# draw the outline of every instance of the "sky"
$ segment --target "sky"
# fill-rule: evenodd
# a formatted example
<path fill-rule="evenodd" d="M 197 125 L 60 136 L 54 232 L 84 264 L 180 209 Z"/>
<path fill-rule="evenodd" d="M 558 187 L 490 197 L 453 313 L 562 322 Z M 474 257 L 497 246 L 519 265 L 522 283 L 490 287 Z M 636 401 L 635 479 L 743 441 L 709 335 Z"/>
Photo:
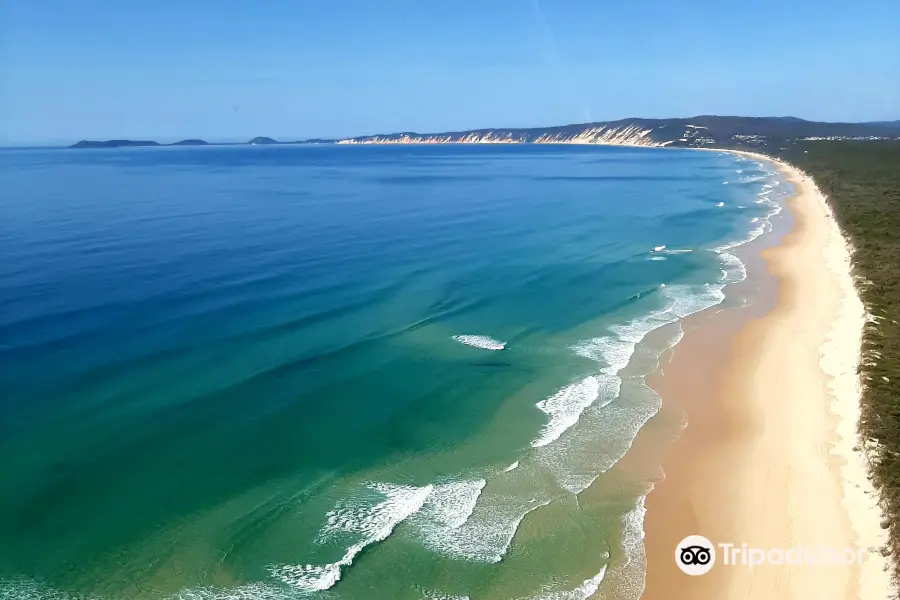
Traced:
<path fill-rule="evenodd" d="M 900 4 L 897 0 L 761 0 L 750 2 L 707 0 L 207 0 L 0 0 L 0 144 L 66 144 L 82 139 L 125 139 L 239 141 L 262 135 L 286 141 L 316 137 L 340 137 L 401 131 L 434 132 L 486 127 L 530 127 L 638 117 L 683 117 L 701 114 L 801 117 L 815 121 L 900 120 Z"/>

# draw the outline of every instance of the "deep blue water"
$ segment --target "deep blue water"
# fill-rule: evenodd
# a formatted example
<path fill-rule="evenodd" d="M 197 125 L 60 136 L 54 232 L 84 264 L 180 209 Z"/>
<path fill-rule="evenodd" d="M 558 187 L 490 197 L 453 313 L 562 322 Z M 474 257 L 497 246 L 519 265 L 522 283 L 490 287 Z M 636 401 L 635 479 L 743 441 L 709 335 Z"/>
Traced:
<path fill-rule="evenodd" d="M 627 451 L 636 432 L 658 409 L 658 399 L 642 382 L 660 348 L 634 354 L 646 333 L 723 300 L 723 285 L 743 278 L 741 265 L 725 247 L 761 232 L 781 185 L 768 167 L 729 155 L 697 151 L 566 146 L 239 146 L 231 147 L 0 151 L 0 530 L 0 597 L 287 598 L 528 598 L 552 588 L 579 600 L 596 590 L 625 599 L 641 592 L 629 570 L 640 569 L 641 488 L 591 506 L 584 491 L 602 495 L 602 474 Z"/>

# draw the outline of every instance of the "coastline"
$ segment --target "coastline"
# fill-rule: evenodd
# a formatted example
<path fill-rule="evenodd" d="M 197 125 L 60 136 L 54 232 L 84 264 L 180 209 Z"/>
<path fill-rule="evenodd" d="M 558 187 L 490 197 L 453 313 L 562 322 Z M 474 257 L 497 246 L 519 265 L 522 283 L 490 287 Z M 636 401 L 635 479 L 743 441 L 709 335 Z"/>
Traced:
<path fill-rule="evenodd" d="M 884 599 L 892 595 L 889 560 L 881 552 L 887 541 L 865 457 L 857 444 L 860 391 L 857 369 L 866 314 L 852 281 L 849 249 L 826 201 L 810 178 L 792 166 L 759 154 L 727 151 L 772 163 L 795 186 L 795 194 L 787 201 L 795 226 L 778 244 L 761 252 L 766 268 L 750 277 L 775 291 L 765 314 L 737 310 L 702 311 L 683 320 L 684 338 L 662 362 L 660 372 L 647 381 L 664 399 L 660 419 L 688 416 L 686 428 L 664 453 L 662 478 L 646 499 L 645 535 L 647 575 L 644 599 L 736 599 L 839 598 Z M 702 577 L 688 577 L 675 566 L 674 553 L 678 541 L 695 533 L 714 541 L 765 548 L 819 547 L 864 548 L 868 557 L 852 566 L 766 565 L 755 568 L 721 565 Z"/>
<path fill-rule="evenodd" d="M 682 481 L 689 480 L 696 475 L 696 480 L 708 488 L 697 487 L 698 492 L 704 501 L 708 496 L 713 499 L 708 504 L 714 504 L 713 500 L 724 496 L 710 496 L 710 484 L 728 484 L 735 480 L 731 471 L 741 471 L 741 474 L 747 474 L 751 470 L 746 468 L 746 462 L 752 463 L 756 456 L 737 464 L 728 465 L 722 459 L 718 463 L 726 474 L 720 481 L 712 477 L 704 478 L 695 474 L 697 453 L 702 457 L 712 449 L 717 449 L 729 444 L 737 447 L 741 450 L 751 447 L 760 431 L 766 434 L 765 427 L 750 428 L 747 423 L 758 425 L 760 423 L 751 423 L 758 412 L 740 412 L 733 406 L 723 406 L 724 401 L 729 399 L 721 395 L 722 388 L 730 382 L 725 379 L 734 368 L 734 358 L 728 350 L 735 345 L 738 337 L 748 327 L 754 324 L 756 320 L 762 319 L 775 309 L 780 286 L 775 274 L 767 272 L 760 248 L 764 246 L 775 246 L 778 240 L 791 224 L 789 217 L 790 211 L 783 211 L 782 216 L 771 220 L 766 217 L 754 218 L 753 222 L 763 221 L 768 225 L 774 224 L 778 234 L 761 235 L 757 238 L 752 237 L 764 230 L 760 222 L 751 234 L 750 242 L 743 239 L 716 249 L 709 249 L 718 253 L 733 252 L 735 256 L 723 256 L 722 266 L 727 267 L 731 274 L 723 272 L 722 286 L 727 285 L 725 299 L 711 307 L 695 313 L 679 320 L 677 316 L 666 325 L 649 331 L 646 337 L 655 343 L 645 344 L 638 342 L 636 347 L 632 344 L 628 348 L 630 369 L 629 374 L 634 374 L 630 382 L 642 381 L 645 375 L 654 388 L 661 390 L 668 385 L 671 393 L 663 393 L 662 411 L 666 414 L 661 416 L 674 416 L 677 427 L 669 427 L 673 424 L 663 419 L 651 418 L 644 428 L 643 434 L 638 431 L 638 437 L 643 436 L 644 444 L 635 443 L 634 449 L 630 450 L 612 468 L 608 473 L 601 473 L 596 484 L 581 493 L 574 493 L 563 501 L 540 505 L 539 511 L 531 517 L 518 519 L 512 527 L 512 537 L 506 540 L 497 560 L 504 567 L 515 565 L 517 561 L 522 561 L 519 566 L 504 570 L 504 577 L 491 578 L 491 591 L 501 591 L 490 596 L 507 600 L 511 598 L 525 598 L 523 582 L 527 580 L 528 576 L 540 572 L 541 567 L 550 571 L 570 573 L 565 568 L 581 559 L 576 557 L 570 560 L 563 560 L 563 568 L 557 569 L 543 556 L 539 556 L 537 552 L 532 552 L 529 543 L 533 543 L 535 547 L 545 544 L 560 544 L 556 546 L 548 545 L 552 554 L 560 554 L 564 544 L 567 550 L 577 546 L 583 533 L 589 544 L 585 544 L 586 550 L 580 553 L 586 558 L 584 564 L 579 563 L 580 567 L 587 565 L 591 570 L 586 570 L 584 582 L 576 581 L 577 587 L 569 587 L 558 593 L 574 599 L 592 597 L 599 589 L 600 597 L 621 599 L 625 598 L 625 590 L 633 591 L 635 595 L 628 595 L 628 599 L 635 599 L 643 592 L 644 555 L 642 539 L 644 539 L 645 497 L 650 487 L 656 483 L 661 490 L 667 483 L 676 486 Z M 858 357 L 853 351 L 853 344 L 845 342 L 853 337 L 859 322 L 858 313 L 851 304 L 843 308 L 840 303 L 835 302 L 834 309 L 838 317 L 844 315 L 843 325 L 839 327 L 837 319 L 832 322 L 823 342 L 822 354 L 836 360 L 818 365 L 827 371 L 833 372 L 837 377 L 835 381 L 823 378 L 823 393 L 833 390 L 838 391 L 838 397 L 844 399 L 850 396 L 840 396 L 841 389 L 850 394 L 859 393 L 854 388 L 857 382 L 854 377 L 854 367 Z M 352 577 L 346 577 L 337 593 L 342 595 L 345 589 L 352 590 L 355 583 L 360 590 L 366 587 L 357 582 L 366 581 L 368 569 L 369 577 L 373 577 L 372 573 L 377 573 L 376 577 L 381 577 L 382 572 L 387 574 L 391 559 L 397 556 L 397 548 L 412 540 L 413 534 L 419 541 L 434 539 L 424 537 L 423 530 L 413 531 L 423 523 L 416 523 L 415 516 L 407 525 L 399 525 L 407 517 L 401 517 L 399 522 L 391 521 L 388 525 L 377 530 L 385 532 L 388 537 L 380 537 L 385 534 L 379 533 L 373 537 L 367 529 L 364 544 L 370 546 L 361 557 L 355 567 Z M 443 487 L 445 480 L 428 481 L 427 485 L 431 487 L 432 483 L 441 490 L 442 494 L 432 507 L 427 507 L 423 513 L 427 518 L 429 513 L 434 514 L 433 507 L 440 507 L 440 514 L 449 514 L 452 508 L 455 512 L 453 519 L 463 519 L 463 523 L 475 514 L 474 524 L 484 513 L 475 513 L 475 505 L 481 500 L 480 510 L 486 506 L 491 499 L 487 494 L 481 499 L 481 490 L 484 488 L 484 479 L 474 481 L 467 472 L 464 479 L 454 479 L 450 482 L 454 487 Z M 844 403 L 843 408 L 851 412 L 844 414 L 845 419 L 839 420 L 832 416 L 824 426 L 816 420 L 813 433 L 826 440 L 823 444 L 828 445 L 824 453 L 836 454 L 840 452 L 842 456 L 855 456 L 852 451 L 856 420 L 853 416 L 852 410 L 859 407 L 856 402 Z M 707 530 L 702 528 L 706 526 L 705 521 L 697 517 L 696 507 L 688 503 L 693 500 L 682 493 L 683 504 L 670 504 L 662 507 L 661 512 L 651 505 L 651 519 L 656 519 L 657 525 L 648 528 L 654 540 L 660 530 L 658 527 L 661 522 L 673 526 L 681 526 L 685 521 L 682 516 L 693 519 L 692 523 L 698 526 L 690 528 L 690 532 L 700 532 L 711 535 Z M 506 343 L 494 338 L 479 336 L 458 335 L 450 336 L 451 331 L 470 332 L 469 328 L 451 330 L 446 328 L 438 333 L 440 342 L 454 350 L 469 351 L 461 347 L 449 346 L 448 338 L 467 346 L 473 346 L 482 350 L 506 350 Z M 835 285 L 841 290 L 836 294 L 845 300 L 850 300 L 855 296 L 852 281 L 849 277 L 840 278 L 840 269 L 850 267 L 841 264 L 846 256 L 838 251 L 832 254 L 830 261 L 832 269 L 838 273 L 835 279 Z M 510 431 L 515 420 L 523 412 L 522 408 L 531 409 L 533 400 L 523 394 L 521 399 L 528 402 L 509 403 L 508 410 L 504 414 L 497 413 L 494 422 L 504 424 L 505 431 Z M 227 564 L 215 575 L 217 582 L 221 581 L 223 586 L 227 587 L 237 594 L 245 593 L 246 587 L 232 588 L 241 581 L 242 572 L 231 564 Z M 528 461 L 523 458 L 521 468 L 518 458 L 511 464 L 512 456 L 508 460 L 498 461 L 493 470 L 495 474 L 515 472 L 515 475 L 500 475 L 500 477 L 528 477 Z M 441 582 L 446 584 L 446 589 L 459 593 L 468 592 L 467 587 L 460 585 L 459 573 L 448 570 L 436 571 Z M 860 515 L 869 516 L 864 512 L 849 511 L 846 524 L 842 520 L 835 529 L 839 530 L 846 525 L 853 536 L 857 530 L 869 533 L 880 533 L 866 528 L 867 522 L 863 521 L 859 526 L 855 525 L 851 517 Z M 170 551 L 169 563 L 184 568 L 192 558 L 186 549 L 178 548 L 178 554 Z M 362 522 L 373 523 L 374 519 L 384 514 L 383 504 L 373 504 L 376 509 L 358 513 Z M 374 481 L 391 482 L 395 479 L 378 477 L 379 472 L 373 468 L 367 472 L 374 476 L 361 473 L 355 475 L 359 482 Z M 844 503 L 853 503 L 852 493 L 856 489 L 862 495 L 857 499 L 864 504 L 869 500 L 862 486 L 844 489 Z M 805 420 L 801 418 L 792 418 L 775 433 L 778 440 L 789 436 L 783 433 L 796 425 L 795 421 L 805 425 L 813 420 Z M 677 440 L 676 449 L 684 441 L 692 443 L 688 451 L 682 451 L 681 455 L 669 453 L 662 459 L 662 454 L 668 452 L 671 444 Z M 173 585 L 176 575 L 169 575 L 171 569 L 165 567 L 159 571 L 162 573 L 157 583 L 161 585 Z M 853 463 L 842 464 L 839 457 L 832 466 L 839 471 L 843 469 L 852 469 L 856 466 L 861 467 L 865 478 L 865 464 Z M 601 555 L 604 547 L 610 548 L 612 553 L 610 565 L 599 566 L 597 557 Z M 443 460 L 448 465 L 447 454 L 437 452 L 422 459 L 422 464 Z M 686 435 L 682 436 L 682 418 L 685 412 L 698 407 L 701 410 L 693 410 Z M 474 539 L 471 531 L 454 526 L 456 532 L 464 531 L 465 535 L 458 535 L 454 538 L 469 543 Z M 765 411 L 766 422 L 761 425 L 768 425 L 769 413 L 783 407 L 771 405 L 753 407 Z M 672 579 L 670 589 L 680 587 L 688 578 L 677 572 L 678 580 Z M 743 290 L 750 289 L 751 302 L 737 309 L 735 300 L 747 300 Z M 406 487 L 395 491 L 407 492 L 418 502 L 420 490 Z M 618 520 L 608 519 L 609 515 L 621 516 L 626 526 L 624 532 L 617 530 Z M 522 340 L 514 337 L 501 335 L 499 338 L 513 340 L 511 344 L 514 353 Z M 590 464 L 590 468 L 600 468 L 593 455 L 585 452 L 586 462 Z M 295 559 L 287 566 L 295 568 L 298 573 L 308 566 Z M 643 328 L 638 333 L 630 328 L 626 335 L 629 342 L 639 338 Z M 681 337 L 681 329 L 683 325 L 687 333 L 687 341 L 674 346 L 666 346 L 666 344 L 677 344 Z M 724 460 L 726 453 L 728 458 L 737 458 L 738 452 L 729 447 L 727 452 L 720 452 Z M 728 517 L 726 510 L 720 506 L 713 508 L 723 514 L 715 516 L 724 522 Z M 634 386 L 621 396 L 626 399 L 639 399 L 634 393 Z M 752 347 L 744 353 L 744 360 L 750 360 L 749 355 L 754 353 L 759 354 L 761 349 Z M 98 569 L 97 581 L 101 581 L 110 575 L 103 569 Z M 834 435 L 835 431 L 841 432 L 841 427 L 848 428 L 849 433 L 839 439 Z M 410 504 L 389 499 L 388 507 L 392 508 L 397 505 L 409 506 Z M 597 430 L 587 427 L 591 432 L 592 443 L 605 436 L 595 434 Z M 583 413 L 584 417 L 583 426 L 589 422 L 591 408 L 586 408 Z M 503 357 L 499 360 L 504 362 L 509 355 L 511 360 L 516 356 L 509 352 L 492 356 Z M 486 440 L 490 436 L 499 438 L 503 436 L 494 435 L 495 430 L 487 430 L 482 434 Z M 671 563 L 672 548 L 667 546 L 664 550 L 666 559 Z M 668 480 L 660 482 L 664 477 L 659 469 L 660 463 L 664 466 L 668 475 Z M 739 283 L 733 283 L 740 272 L 745 276 L 749 273 L 749 277 Z M 747 514 L 740 513 L 740 526 L 747 528 L 746 520 Z M 337 564 L 338 568 L 349 567 L 349 563 L 328 563 L 323 569 Z M 586 331 L 596 332 L 598 328 L 589 323 L 582 328 Z M 635 496 L 639 503 L 626 513 L 622 509 L 627 509 Z M 658 460 L 656 455 L 642 456 L 638 450 L 642 449 L 648 453 L 659 452 L 660 456 Z M 35 592 L 35 596 L 57 594 L 49 588 L 44 592 Z M 772 196 L 778 198 L 779 209 L 785 202 L 784 194 Z M 706 435 L 689 437 L 697 428 L 703 430 Z M 571 458 L 575 455 L 570 451 L 571 447 L 566 447 L 561 455 L 566 455 Z M 740 179 L 757 180 L 756 173 L 748 177 L 746 171 Z M 815 291 L 810 296 L 817 302 L 824 296 Z M 617 570 L 624 563 L 630 563 L 631 570 L 627 571 Z M 767 338 L 755 341 L 761 346 L 772 342 Z M 804 258 L 796 260 L 804 263 L 804 268 L 814 261 Z M 462 494 L 456 494 L 458 483 L 468 492 Z M 712 587 L 708 597 L 722 597 Z M 770 510 L 775 517 L 781 518 L 784 511 Z M 768 165 L 773 163 L 766 162 L 766 180 L 772 174 Z M 838 407 L 831 406 L 832 412 L 837 415 L 843 414 Z M 659 367 L 662 371 L 662 377 L 657 377 L 652 373 Z M 724 260 L 724 258 L 736 258 L 740 259 L 735 264 Z M 791 189 L 782 183 L 778 189 L 784 192 Z M 4 595 L 4 581 L 0 581 L 0 596 Z M 875 592 L 869 597 L 882 598 L 886 595 Z M 541 585 L 557 584 L 562 588 L 562 582 L 551 581 L 547 584 L 542 582 Z M 704 578 L 692 578 L 699 580 L 709 579 L 708 583 L 712 582 L 713 574 Z M 634 404 L 646 408 L 648 403 L 635 401 Z M 830 502 L 830 495 L 822 494 L 823 501 Z M 761 502 L 759 506 L 750 506 L 749 511 L 760 510 Z M 622 582 L 635 584 L 633 588 L 626 588 Z M 461 509 L 466 514 L 456 517 L 457 509 Z M 711 191 L 711 198 L 715 196 L 716 191 L 722 189 L 717 187 Z M 653 426 L 663 424 L 663 430 L 658 427 L 654 435 Z M 674 254 L 686 251 L 674 249 L 668 251 Z M 818 448 L 816 444 L 806 444 L 812 450 Z M 552 392 L 544 398 L 548 399 L 558 395 Z M 668 288 L 667 294 L 678 287 L 673 285 Z M 813 355 L 818 353 L 816 346 L 812 343 Z M 823 520 L 831 522 L 830 514 L 824 516 Z M 776 525 L 783 527 L 785 519 L 781 519 Z M 717 282 L 713 285 L 717 292 L 721 289 Z M 624 324 L 627 326 L 634 325 L 635 319 Z M 743 213 L 742 223 L 750 217 Z M 618 332 L 615 336 L 606 337 L 625 338 Z M 409 509 L 403 508 L 403 515 L 409 514 Z M 716 184 L 721 183 L 717 178 L 710 178 Z M 800 441 L 811 439 L 816 436 L 810 435 Z M 545 361 L 546 357 L 538 357 L 536 361 Z M 734 439 L 742 435 L 751 439 Z M 577 514 L 578 519 L 570 518 L 570 514 Z M 841 473 L 841 485 L 846 488 L 845 484 Z M 865 577 L 862 571 L 859 575 L 860 581 Z M 647 263 L 656 266 L 662 266 L 662 263 Z M 777 254 L 780 248 L 772 248 L 773 252 Z M 397 534 L 389 540 L 396 527 Z M 796 291 L 792 300 L 796 301 L 798 293 Z M 667 593 L 661 597 L 672 597 L 671 593 Z M 223 588 L 222 596 L 230 591 Z M 760 286 L 760 290 L 752 289 L 755 285 Z M 706 402 L 706 406 L 699 406 L 700 402 Z M 345 486 L 342 492 L 349 490 L 349 486 Z M 512 538 L 517 535 L 518 539 L 513 543 Z M 394 471 L 399 472 L 408 470 L 404 468 Z M 746 199 L 753 200 L 752 193 Z M 757 159 L 769 160 L 762 157 L 753 157 Z M 817 356 L 813 362 L 820 363 Z M 664 347 L 669 348 L 664 352 L 660 349 Z M 654 409 L 659 408 L 659 404 L 654 404 Z M 733 183 L 733 178 L 729 177 L 729 183 Z M 472 332 L 483 330 L 472 328 Z M 443 427 L 444 423 L 438 423 L 438 427 Z M 404 496 L 393 496 L 402 500 Z M 763 510 L 769 510 L 769 506 L 764 506 Z M 745 529 L 734 529 L 740 533 Z M 646 458 L 645 464 L 642 464 L 642 458 Z M 529 509 L 526 515 L 535 511 Z M 671 493 L 670 498 L 678 499 Z M 532 424 L 539 419 L 531 419 Z M 615 552 L 623 548 L 625 552 Z M 566 345 L 569 350 L 575 347 Z M 748 206 L 739 206 L 740 210 Z M 617 331 L 622 331 L 621 327 L 617 327 Z M 829 335 L 833 342 L 829 344 Z M 763 517 L 768 517 L 767 513 L 763 513 Z M 683 534 L 675 538 L 680 540 Z M 827 267 L 830 260 L 825 260 Z M 626 379 L 623 374 L 619 379 Z M 544 420 L 543 415 L 536 415 Z M 622 341 L 620 338 L 611 341 Z M 559 595 L 554 592 L 553 598 Z M 453 494 L 445 493 L 453 490 Z M 765 496 L 761 493 L 757 498 Z M 140 589 L 139 585 L 132 589 Z M 828 426 L 832 427 L 829 434 Z M 293 535 L 294 539 L 301 536 Z M 670 241 L 661 238 L 660 241 Z M 772 253 L 766 253 L 767 258 Z M 842 290 L 845 296 L 840 296 Z M 718 488 L 712 492 L 719 492 Z M 654 235 L 653 242 L 657 241 Z M 515 587 L 521 584 L 522 588 Z M 356 517 L 356 512 L 351 517 Z M 731 524 L 726 522 L 726 527 Z M 359 552 L 350 557 L 355 557 Z M 273 586 L 272 590 L 278 591 Z M 567 302 L 564 306 L 570 306 Z M 520 344 L 524 350 L 524 344 Z M 665 438 L 660 434 L 666 434 Z M 767 454 L 764 458 L 770 458 Z M 860 584 L 861 590 L 864 584 Z M 477 589 L 476 585 L 471 589 Z M 189 595 L 194 592 L 188 591 Z M 740 228 L 742 234 L 744 229 Z M 765 593 L 760 595 L 766 597 Z M 533 427 L 529 431 L 533 432 Z M 642 316 L 641 321 L 645 320 Z"/>

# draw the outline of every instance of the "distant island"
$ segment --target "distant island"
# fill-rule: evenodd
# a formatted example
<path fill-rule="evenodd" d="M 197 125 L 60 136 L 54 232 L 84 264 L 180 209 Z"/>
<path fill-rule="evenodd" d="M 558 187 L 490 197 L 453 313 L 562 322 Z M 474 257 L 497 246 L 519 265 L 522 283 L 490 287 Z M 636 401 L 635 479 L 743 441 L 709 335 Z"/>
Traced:
<path fill-rule="evenodd" d="M 236 145 L 233 143 L 213 143 L 200 139 L 185 139 L 177 142 L 165 144 L 154 141 L 142 140 L 117 140 L 100 141 L 82 140 L 73 145 L 69 148 L 107 148 L 130 147 L 154 147 L 177 146 L 196 146 L 219 145 Z M 256 137 L 245 143 L 250 145 L 267 144 L 280 144 L 280 142 L 268 137 Z M 309 143 L 312 141 L 304 141 L 302 142 L 289 142 L 292 143 Z"/>
<path fill-rule="evenodd" d="M 209 145 L 207 141 L 196 139 L 187 139 L 170 144 L 161 144 L 155 141 L 116 140 L 95 141 L 85 140 L 80 141 L 69 147 L 74 148 L 107 148 L 130 147 L 148 147 L 171 146 L 186 146 Z"/>
<path fill-rule="evenodd" d="M 481 129 L 439 133 L 425 133 L 405 132 L 347 138 L 325 139 L 317 138 L 283 143 L 269 137 L 256 137 L 245 143 L 251 145 L 306 144 L 578 144 L 660 147 L 706 147 L 751 149 L 776 148 L 798 141 L 825 139 L 900 139 L 900 121 L 861 123 L 836 123 L 808 121 L 793 117 L 744 117 L 703 115 L 689 118 L 665 119 L 645 119 L 637 118 L 549 127 Z M 71 148 L 104 148 L 148 146 L 210 145 L 202 140 L 188 139 L 170 145 L 151 141 L 114 140 L 102 141 L 80 141 Z"/>
<path fill-rule="evenodd" d="M 109 148 L 126 147 L 149 146 L 160 146 L 159 142 L 151 141 L 117 140 L 96 141 L 82 140 L 71 146 L 71 148 Z"/>

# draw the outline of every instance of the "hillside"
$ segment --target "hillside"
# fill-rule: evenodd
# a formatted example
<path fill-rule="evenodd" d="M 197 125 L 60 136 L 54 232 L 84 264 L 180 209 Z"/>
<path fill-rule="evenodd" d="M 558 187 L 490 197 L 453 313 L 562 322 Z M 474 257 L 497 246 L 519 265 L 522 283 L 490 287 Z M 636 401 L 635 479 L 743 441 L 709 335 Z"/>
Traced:
<path fill-rule="evenodd" d="M 900 136 L 900 129 L 897 122 L 872 123 L 836 123 L 814 122 L 792 117 L 742 117 L 702 115 L 696 117 L 672 119 L 652 119 L 632 118 L 615 121 L 535 128 L 504 128 L 421 134 L 413 132 L 405 132 L 349 138 L 334 141 L 340 144 L 402 143 L 574 143 L 647 146 L 755 148 L 811 138 L 879 138 Z"/>

